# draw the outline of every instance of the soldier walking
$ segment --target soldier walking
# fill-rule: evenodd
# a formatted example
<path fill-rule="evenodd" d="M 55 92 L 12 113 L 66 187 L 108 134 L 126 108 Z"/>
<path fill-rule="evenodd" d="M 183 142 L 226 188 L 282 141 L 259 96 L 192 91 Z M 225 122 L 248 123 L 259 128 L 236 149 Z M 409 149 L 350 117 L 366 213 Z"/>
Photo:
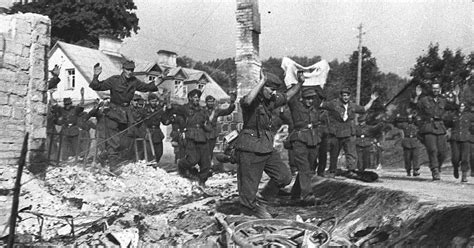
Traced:
<path fill-rule="evenodd" d="M 150 146 L 153 146 L 154 153 L 156 164 L 158 164 L 163 154 L 163 140 L 165 136 L 161 130 L 161 124 L 165 125 L 169 125 L 170 121 L 165 112 L 166 111 L 164 103 L 161 101 L 159 101 L 159 98 L 156 94 L 152 93 L 148 96 L 149 105 L 147 109 L 147 116 L 145 119 L 145 123 L 149 137 L 151 140 Z"/>
<path fill-rule="evenodd" d="M 240 201 L 244 214 L 253 215 L 259 218 L 272 218 L 264 206 L 257 201 L 257 194 L 259 183 L 264 171 L 269 175 L 270 180 L 261 192 L 262 199 L 266 201 L 273 201 L 275 198 L 280 188 L 290 184 L 292 177 L 289 167 L 282 162 L 279 152 L 273 148 L 274 134 L 271 127 L 273 110 L 282 106 L 298 92 L 304 80 L 300 75 L 300 81 L 296 85 L 289 89 L 286 94 L 277 92 L 276 89 L 281 88 L 283 83 L 278 77 L 272 74 L 265 75 L 261 72 L 261 79 L 253 89 L 246 95 L 241 98 L 240 103 L 242 109 L 243 121 L 243 128 L 236 143 L 238 169 L 237 173 L 238 187 Z"/>
<path fill-rule="evenodd" d="M 407 117 L 402 117 L 398 116 L 395 120 L 395 126 L 402 130 L 403 138 L 402 136 L 401 145 L 403 149 L 403 153 L 404 163 L 407 175 L 408 176 L 412 175 L 416 177 L 420 175 L 419 168 L 420 170 L 419 157 L 419 149 L 421 144 L 419 140 L 418 131 L 418 122 L 417 117 L 410 113 Z"/>
<path fill-rule="evenodd" d="M 431 84 L 431 94 L 421 97 L 422 91 L 420 84 L 416 88 L 416 95 L 412 102 L 417 104 L 418 112 L 421 119 L 420 122 L 420 132 L 424 146 L 425 145 L 428 156 L 433 180 L 440 180 L 441 167 L 446 157 L 447 146 L 446 133 L 446 128 L 443 121 L 447 109 L 449 109 L 446 99 L 442 98 L 441 93 L 441 88 L 439 83 L 435 82 Z M 456 104 L 459 105 L 458 91 L 454 92 Z"/>

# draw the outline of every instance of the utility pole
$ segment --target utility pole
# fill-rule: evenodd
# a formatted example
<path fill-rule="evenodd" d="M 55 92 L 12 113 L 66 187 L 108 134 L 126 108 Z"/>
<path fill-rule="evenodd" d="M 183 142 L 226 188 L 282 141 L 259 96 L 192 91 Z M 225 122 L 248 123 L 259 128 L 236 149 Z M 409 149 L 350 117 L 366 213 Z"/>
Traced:
<path fill-rule="evenodd" d="M 356 98 L 356 104 L 360 105 L 361 85 L 361 77 L 362 57 L 362 35 L 366 33 L 363 33 L 362 31 L 362 27 L 363 29 L 362 22 L 358 27 L 359 33 L 357 37 L 358 39 L 359 37 L 358 50 L 358 60 L 357 75 L 357 79 Z"/>

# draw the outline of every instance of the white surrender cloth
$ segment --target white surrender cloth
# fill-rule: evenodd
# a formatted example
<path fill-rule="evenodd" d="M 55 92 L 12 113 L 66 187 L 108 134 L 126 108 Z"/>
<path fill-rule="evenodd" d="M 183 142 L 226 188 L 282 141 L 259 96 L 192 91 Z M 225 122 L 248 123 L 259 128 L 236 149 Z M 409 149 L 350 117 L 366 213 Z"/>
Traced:
<path fill-rule="evenodd" d="M 328 62 L 326 60 L 322 60 L 315 64 L 310 66 L 304 67 L 298 64 L 289 58 L 285 56 L 282 60 L 281 68 L 285 71 L 285 76 L 284 80 L 288 89 L 292 84 L 297 84 L 297 74 L 296 76 L 298 70 L 302 70 L 306 71 L 303 74 L 305 78 L 305 82 L 304 82 L 303 86 L 315 86 L 319 85 L 322 89 L 326 83 L 327 76 L 330 69 Z"/>

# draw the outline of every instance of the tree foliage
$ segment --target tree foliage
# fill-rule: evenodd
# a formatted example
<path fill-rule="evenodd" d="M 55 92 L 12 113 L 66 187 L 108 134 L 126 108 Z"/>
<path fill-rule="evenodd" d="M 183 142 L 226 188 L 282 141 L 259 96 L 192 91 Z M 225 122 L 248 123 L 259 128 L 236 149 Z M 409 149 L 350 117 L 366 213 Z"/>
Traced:
<path fill-rule="evenodd" d="M 137 33 L 139 29 L 138 24 L 139 20 L 133 11 L 137 8 L 133 0 L 116 0 L 112 1 L 102 0 L 93 1 L 55 0 L 39 0 L 25 4 L 15 3 L 10 9 L 11 13 L 23 12 L 24 13 L 29 12 L 36 13 L 48 16 L 51 20 L 52 24 L 51 29 L 52 44 L 59 40 L 74 44 L 91 47 L 97 47 L 99 43 L 98 39 L 99 35 L 105 35 L 118 38 L 122 38 L 131 36 L 131 32 Z"/>

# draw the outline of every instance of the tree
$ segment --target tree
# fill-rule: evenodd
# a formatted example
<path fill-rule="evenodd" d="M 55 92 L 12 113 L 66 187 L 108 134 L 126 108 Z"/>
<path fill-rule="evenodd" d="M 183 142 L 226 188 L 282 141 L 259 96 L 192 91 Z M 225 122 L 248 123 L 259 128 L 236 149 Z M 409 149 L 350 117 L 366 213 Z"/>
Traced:
<path fill-rule="evenodd" d="M 106 35 L 121 39 L 127 37 L 131 36 L 131 32 L 137 33 L 139 29 L 138 24 L 139 20 L 133 10 L 138 9 L 132 0 L 119 0 L 109 1 L 105 0 L 89 1 L 49 0 L 38 0 L 38 1 L 26 3 L 27 4 L 15 3 L 10 9 L 10 13 L 24 12 L 22 13 L 30 12 L 48 16 L 52 21 L 51 32 L 52 44 L 59 40 L 75 44 L 96 48 L 99 44 L 98 35 Z"/>

